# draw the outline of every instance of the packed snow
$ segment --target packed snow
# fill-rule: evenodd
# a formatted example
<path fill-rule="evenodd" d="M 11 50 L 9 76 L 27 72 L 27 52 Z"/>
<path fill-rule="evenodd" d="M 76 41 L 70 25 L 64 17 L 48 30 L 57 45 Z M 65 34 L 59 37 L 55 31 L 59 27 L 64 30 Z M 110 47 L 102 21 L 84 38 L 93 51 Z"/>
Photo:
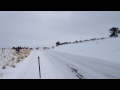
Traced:
<path fill-rule="evenodd" d="M 110 38 L 102 40 L 90 41 L 85 42 L 81 43 L 70 44 L 58 46 L 53 49 L 46 50 L 40 49 L 36 50 L 32 50 L 27 58 L 23 58 L 20 62 L 15 64 L 15 67 L 10 67 L 10 63 L 5 69 L 1 68 L 3 67 L 3 61 L 8 60 L 8 58 L 4 59 L 6 60 L 0 59 L 0 78 L 3 79 L 119 79 L 120 77 L 120 37 L 117 38 Z M 38 63 L 38 56 L 41 58 L 39 58 L 40 62 L 40 63 Z M 39 64 L 40 64 L 40 73 L 39 71 Z M 9 53 L 13 51 L 10 51 L 6 53 Z M 39 72 L 41 75 L 41 78 L 39 74 Z"/>

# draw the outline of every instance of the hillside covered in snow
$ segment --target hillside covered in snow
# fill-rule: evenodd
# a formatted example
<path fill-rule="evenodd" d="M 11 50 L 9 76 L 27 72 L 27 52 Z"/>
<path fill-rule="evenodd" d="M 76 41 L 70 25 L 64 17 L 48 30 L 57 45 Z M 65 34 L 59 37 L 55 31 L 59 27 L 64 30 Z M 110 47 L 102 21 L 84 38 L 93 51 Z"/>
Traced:
<path fill-rule="evenodd" d="M 119 63 L 120 61 L 120 37 L 116 37 L 118 38 L 108 38 L 101 40 L 89 41 L 81 43 L 79 43 L 64 45 L 58 46 L 53 49 L 55 51 L 63 52 L 79 55 L 86 56 L 96 58 L 102 59 L 110 61 L 117 62 Z"/>

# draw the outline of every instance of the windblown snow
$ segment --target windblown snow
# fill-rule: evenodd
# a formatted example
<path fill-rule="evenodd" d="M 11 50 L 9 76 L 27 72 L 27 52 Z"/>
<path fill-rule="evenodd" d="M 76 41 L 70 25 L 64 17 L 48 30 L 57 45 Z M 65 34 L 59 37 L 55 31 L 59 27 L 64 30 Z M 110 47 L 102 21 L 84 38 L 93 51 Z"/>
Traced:
<path fill-rule="evenodd" d="M 42 49 L 35 50 L 31 50 L 29 54 L 27 54 L 28 56 L 23 58 L 18 61 L 17 55 L 14 57 L 14 52 L 12 49 L 1 51 L 3 50 L 0 50 L 0 54 L 3 56 L 0 56 L 0 78 L 3 79 L 120 79 L 120 37 L 116 37 L 118 38 L 110 38 L 102 40 L 89 41 L 81 43 L 70 44 L 58 46 L 53 49 L 44 50 Z M 40 63 L 38 63 L 38 56 L 41 58 L 39 58 L 40 62 Z M 40 64 L 40 73 L 39 70 L 39 64 Z M 2 67 L 5 66 L 4 68 Z"/>

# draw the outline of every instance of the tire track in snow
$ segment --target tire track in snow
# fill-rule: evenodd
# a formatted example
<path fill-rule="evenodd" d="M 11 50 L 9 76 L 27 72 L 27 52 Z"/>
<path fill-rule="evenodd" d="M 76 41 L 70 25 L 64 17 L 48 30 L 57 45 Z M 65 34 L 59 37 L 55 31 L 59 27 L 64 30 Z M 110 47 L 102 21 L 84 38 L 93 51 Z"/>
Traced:
<path fill-rule="evenodd" d="M 49 53 L 49 55 L 50 55 L 63 63 L 76 75 L 79 79 L 84 79 L 82 75 L 78 73 L 78 70 L 72 67 L 66 63 L 59 59 L 55 56 L 54 56 Z"/>
<path fill-rule="evenodd" d="M 63 54 L 51 51 L 47 51 L 47 53 L 54 55 L 57 57 L 61 58 L 61 61 L 63 59 L 66 63 L 70 63 L 69 60 L 73 61 L 71 63 L 76 66 L 76 64 L 78 68 L 80 66 L 84 66 L 84 67 L 89 69 L 91 73 L 93 71 L 94 71 L 96 75 L 96 73 L 101 76 L 98 78 L 120 78 L 120 64 L 107 61 L 94 59 L 91 58 L 81 57 L 80 56 L 76 57 L 73 58 L 71 54 L 71 57 L 69 54 L 67 57 L 67 54 L 61 53 Z M 93 73 L 93 75 L 95 79 L 95 75 Z M 78 70 L 82 71 L 80 69 L 80 68 Z M 88 73 L 87 71 L 86 73 Z"/>
<path fill-rule="evenodd" d="M 79 79 L 83 79 L 83 76 L 78 73 L 78 70 L 72 67 L 61 60 L 56 57 L 52 55 L 50 55 L 54 57 L 58 60 L 59 60 L 66 65 L 67 65 L 68 69 L 69 67 L 70 69 Z"/>
<path fill-rule="evenodd" d="M 118 69 L 118 66 L 115 66 L 116 64 L 115 65 L 113 63 L 109 63 L 109 61 L 107 65 L 107 62 L 101 62 L 97 61 L 99 62 L 89 59 L 81 58 L 83 61 L 79 61 L 81 60 L 79 58 L 81 57 L 76 57 L 78 58 L 75 58 L 76 62 L 81 63 L 85 66 L 86 66 L 94 70 L 99 73 L 104 74 L 102 75 L 108 76 L 112 78 L 119 78 L 120 74 L 120 69 L 119 71 L 120 66 Z M 68 59 L 70 59 L 70 56 L 69 58 L 63 55 L 61 55 L 59 56 L 63 56 L 67 58 Z M 86 62 L 83 62 L 84 60 Z M 111 65 L 109 64 L 113 64 L 113 65 Z M 116 69 L 116 67 L 117 67 L 117 68 Z"/>

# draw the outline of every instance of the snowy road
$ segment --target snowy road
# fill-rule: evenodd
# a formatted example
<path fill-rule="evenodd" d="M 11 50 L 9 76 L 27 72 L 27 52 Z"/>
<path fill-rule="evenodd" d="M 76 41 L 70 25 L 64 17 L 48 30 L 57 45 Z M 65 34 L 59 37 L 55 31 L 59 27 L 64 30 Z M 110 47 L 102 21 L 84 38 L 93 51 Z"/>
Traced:
<path fill-rule="evenodd" d="M 41 75 L 41 79 L 119 79 L 120 77 L 120 63 L 111 62 L 104 60 L 103 60 L 92 58 L 87 57 L 83 56 L 70 54 L 57 52 L 48 50 L 40 50 L 36 51 L 37 50 L 33 51 L 31 55 L 28 63 L 23 70 L 19 75 L 19 78 L 27 78 L 31 79 L 35 78 L 38 79 L 39 77 L 38 59 L 38 55 L 40 57 L 40 61 Z"/>
<path fill-rule="evenodd" d="M 42 51 L 44 52 L 44 56 L 45 54 L 49 59 L 50 61 L 54 63 L 54 64 L 63 75 L 62 71 L 64 71 L 64 72 L 68 70 L 66 69 L 62 69 L 61 70 L 60 65 L 61 67 L 65 66 L 63 67 L 67 66 L 65 67 L 68 68 L 69 72 L 70 70 L 78 77 L 76 78 L 81 78 L 85 79 L 89 78 L 90 79 L 97 79 L 95 78 L 99 79 L 103 78 L 104 79 L 116 79 L 120 78 L 120 63 L 111 62 L 104 60 L 97 59 L 93 58 L 89 58 L 84 56 L 75 55 L 63 53 L 61 53 L 50 51 Z M 71 77 L 74 78 L 76 77 Z"/>
<path fill-rule="evenodd" d="M 29 61 L 25 62 L 28 63 L 22 70 L 20 73 L 18 78 L 23 79 L 39 79 L 39 74 L 38 59 L 38 55 L 40 58 L 40 67 L 41 75 L 41 79 L 69 79 L 74 78 L 78 79 L 77 78 L 70 70 L 65 64 L 60 61 L 55 59 L 54 56 L 51 60 L 51 58 L 47 58 L 43 52 L 44 51 L 38 51 L 40 50 L 36 51 L 37 50 L 33 51 L 30 57 Z"/>

